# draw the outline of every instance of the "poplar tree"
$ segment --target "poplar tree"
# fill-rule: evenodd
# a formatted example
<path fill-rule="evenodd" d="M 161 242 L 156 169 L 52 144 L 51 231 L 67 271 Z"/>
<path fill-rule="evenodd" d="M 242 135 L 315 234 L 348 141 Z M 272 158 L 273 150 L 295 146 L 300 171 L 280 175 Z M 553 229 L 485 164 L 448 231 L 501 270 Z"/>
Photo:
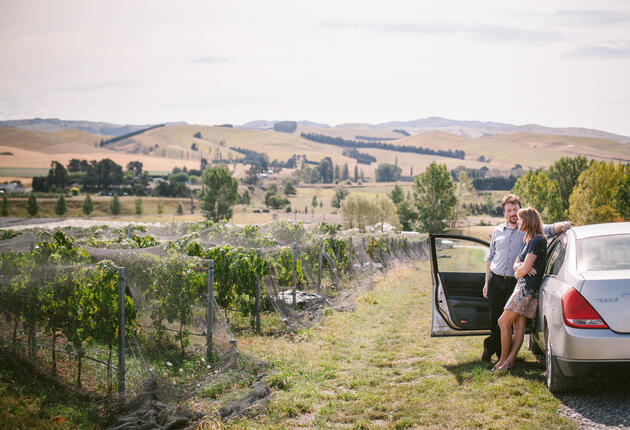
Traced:
<path fill-rule="evenodd" d="M 85 215 L 88 216 L 91 214 L 94 208 L 94 205 L 90 195 L 87 195 L 83 201 L 82 210 Z"/>

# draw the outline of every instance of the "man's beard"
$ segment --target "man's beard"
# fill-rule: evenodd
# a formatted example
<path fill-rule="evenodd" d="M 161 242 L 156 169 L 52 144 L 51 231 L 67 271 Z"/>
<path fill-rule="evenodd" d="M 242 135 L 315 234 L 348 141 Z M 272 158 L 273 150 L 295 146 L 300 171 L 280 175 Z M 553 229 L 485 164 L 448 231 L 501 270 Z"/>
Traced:
<path fill-rule="evenodd" d="M 513 224 L 516 224 L 518 219 L 518 217 L 516 216 L 512 216 L 509 218 L 509 222 Z"/>

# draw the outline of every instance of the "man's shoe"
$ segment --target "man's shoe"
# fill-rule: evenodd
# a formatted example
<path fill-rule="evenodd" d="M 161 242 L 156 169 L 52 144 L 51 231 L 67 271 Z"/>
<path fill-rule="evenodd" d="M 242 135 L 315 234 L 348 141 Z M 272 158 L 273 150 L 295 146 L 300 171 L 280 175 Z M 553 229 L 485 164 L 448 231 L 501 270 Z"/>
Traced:
<path fill-rule="evenodd" d="M 492 357 L 492 353 L 488 352 L 489 351 L 484 351 L 481 358 L 482 361 L 486 361 L 490 362 Z"/>

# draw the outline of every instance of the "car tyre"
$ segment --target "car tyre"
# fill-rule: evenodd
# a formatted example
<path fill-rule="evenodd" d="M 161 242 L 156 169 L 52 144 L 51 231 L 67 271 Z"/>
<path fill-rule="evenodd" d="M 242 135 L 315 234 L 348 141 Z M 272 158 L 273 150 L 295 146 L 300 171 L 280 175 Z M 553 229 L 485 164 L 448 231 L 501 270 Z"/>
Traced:
<path fill-rule="evenodd" d="M 548 389 L 554 393 L 572 392 L 575 388 L 575 379 L 570 377 L 563 375 L 559 367 L 556 356 L 553 353 L 548 330 L 546 327 L 545 332 L 546 349 L 545 353 L 546 361 L 546 381 Z"/>

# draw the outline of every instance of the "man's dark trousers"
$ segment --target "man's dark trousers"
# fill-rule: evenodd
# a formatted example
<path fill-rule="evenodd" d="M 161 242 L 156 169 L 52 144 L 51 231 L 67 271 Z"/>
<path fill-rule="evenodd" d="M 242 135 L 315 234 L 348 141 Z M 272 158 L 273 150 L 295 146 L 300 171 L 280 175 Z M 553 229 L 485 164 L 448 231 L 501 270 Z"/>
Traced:
<path fill-rule="evenodd" d="M 500 329 L 498 325 L 498 320 L 504 310 L 505 305 L 512 294 L 516 283 L 516 279 L 502 276 L 491 273 L 488 283 L 488 301 L 490 313 L 491 327 L 491 335 L 484 340 L 484 356 L 490 357 L 496 353 L 497 357 L 500 358 L 501 350 L 501 336 Z"/>

